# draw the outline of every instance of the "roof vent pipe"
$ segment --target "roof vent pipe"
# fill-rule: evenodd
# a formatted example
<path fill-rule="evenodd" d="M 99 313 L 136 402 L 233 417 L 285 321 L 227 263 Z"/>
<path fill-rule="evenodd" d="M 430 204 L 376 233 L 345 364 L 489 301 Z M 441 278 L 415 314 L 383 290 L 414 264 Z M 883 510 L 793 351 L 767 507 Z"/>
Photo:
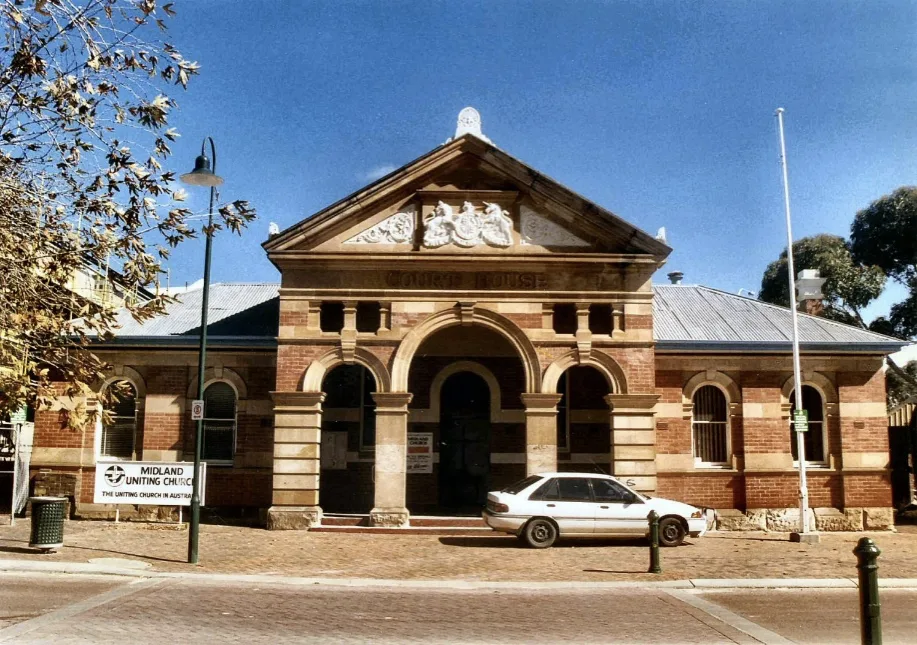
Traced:
<path fill-rule="evenodd" d="M 678 271 L 674 271 L 667 274 L 667 275 L 672 285 L 680 285 L 684 276 L 683 272 Z"/>

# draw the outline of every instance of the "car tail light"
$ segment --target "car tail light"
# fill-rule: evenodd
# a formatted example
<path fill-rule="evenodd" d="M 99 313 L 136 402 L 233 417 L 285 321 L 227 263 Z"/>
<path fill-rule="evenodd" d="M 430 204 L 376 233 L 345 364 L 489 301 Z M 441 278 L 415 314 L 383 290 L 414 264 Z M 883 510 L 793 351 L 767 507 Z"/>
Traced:
<path fill-rule="evenodd" d="M 510 511 L 508 505 L 488 500 L 487 505 L 488 510 L 497 513 L 505 513 Z"/>

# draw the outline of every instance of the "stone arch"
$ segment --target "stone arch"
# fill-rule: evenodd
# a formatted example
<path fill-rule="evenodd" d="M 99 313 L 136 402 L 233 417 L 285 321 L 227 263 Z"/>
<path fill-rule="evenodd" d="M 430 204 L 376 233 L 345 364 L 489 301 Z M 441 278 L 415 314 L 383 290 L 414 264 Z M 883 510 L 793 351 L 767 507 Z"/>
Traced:
<path fill-rule="evenodd" d="M 100 394 L 113 382 L 124 380 L 130 382 L 133 386 L 137 394 L 138 405 L 141 405 L 142 400 L 146 398 L 146 388 L 145 381 L 138 371 L 132 368 L 125 366 L 117 366 L 109 376 L 100 381 L 95 389 Z"/>
<path fill-rule="evenodd" d="M 302 391 L 309 392 L 321 392 L 325 376 L 332 369 L 340 365 L 346 364 L 341 348 L 336 348 L 313 360 L 305 372 L 302 385 Z M 391 392 L 391 378 L 386 367 L 374 354 L 363 348 L 357 347 L 354 352 L 354 363 L 361 365 L 370 371 L 375 380 L 377 392 Z"/>
<path fill-rule="evenodd" d="M 217 367 L 207 368 L 204 373 L 204 391 L 210 385 L 215 382 L 226 382 L 233 388 L 236 394 L 237 402 L 248 398 L 247 391 L 247 387 L 244 381 L 238 373 L 231 369 L 219 366 Z M 195 399 L 198 395 L 198 375 L 196 372 L 194 377 L 188 387 L 187 392 L 187 399 Z"/>
<path fill-rule="evenodd" d="M 691 379 L 688 380 L 683 389 L 683 403 L 687 405 L 692 403 L 695 392 L 701 387 L 705 385 L 713 385 L 718 387 L 725 394 L 728 406 L 732 407 L 741 402 L 741 394 L 737 385 L 734 380 L 723 372 L 712 370 L 708 370 L 694 375 Z"/>
<path fill-rule="evenodd" d="M 568 369 L 575 366 L 589 366 L 596 369 L 605 376 L 609 386 L 609 391 L 613 394 L 627 394 L 627 381 L 624 372 L 615 360 L 607 354 L 593 348 L 588 358 L 581 358 L 578 350 L 573 350 L 561 356 L 548 366 L 544 373 L 542 388 L 543 393 L 557 393 L 557 388 L 560 377 Z"/>
<path fill-rule="evenodd" d="M 417 350 L 425 339 L 440 330 L 455 326 L 471 323 L 496 332 L 508 340 L 517 352 L 522 362 L 525 375 L 525 393 L 535 393 L 540 390 L 541 378 L 537 353 L 531 341 L 519 327 L 509 319 L 493 311 L 475 307 L 470 313 L 464 308 L 455 307 L 432 314 L 412 329 L 401 342 L 393 358 L 391 384 L 396 392 L 407 392 L 410 365 Z"/>
<path fill-rule="evenodd" d="M 836 387 L 830 379 L 822 374 L 812 371 L 807 371 L 802 374 L 803 385 L 808 385 L 814 387 L 821 395 L 826 406 L 836 406 L 838 402 L 838 396 Z M 795 385 L 795 378 L 791 375 L 784 383 L 781 389 L 781 401 L 788 417 L 791 404 L 790 396 L 794 389 Z"/>
<path fill-rule="evenodd" d="M 497 422 L 502 406 L 501 391 L 499 382 L 493 373 L 486 366 L 474 361 L 463 360 L 453 363 L 440 370 L 431 381 L 430 390 L 430 412 L 434 419 L 440 416 L 440 402 L 441 390 L 446 380 L 454 374 L 465 371 L 473 373 L 479 376 L 487 383 L 490 393 L 490 410 L 491 422 Z"/>

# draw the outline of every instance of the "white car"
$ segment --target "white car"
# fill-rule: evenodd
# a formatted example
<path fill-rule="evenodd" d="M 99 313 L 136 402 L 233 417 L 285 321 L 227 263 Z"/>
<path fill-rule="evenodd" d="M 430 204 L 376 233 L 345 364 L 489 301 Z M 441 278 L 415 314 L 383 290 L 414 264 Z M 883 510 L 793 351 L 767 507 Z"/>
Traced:
<path fill-rule="evenodd" d="M 489 492 L 483 515 L 485 522 L 495 530 L 514 534 L 534 548 L 549 548 L 558 537 L 632 536 L 648 536 L 649 530 L 648 513 L 654 509 L 659 515 L 659 539 L 662 546 L 678 546 L 686 536 L 701 537 L 707 530 L 706 514 L 704 510 L 679 502 L 646 496 L 632 490 L 613 477 L 599 474 L 554 472 L 532 475 L 498 492 Z"/>

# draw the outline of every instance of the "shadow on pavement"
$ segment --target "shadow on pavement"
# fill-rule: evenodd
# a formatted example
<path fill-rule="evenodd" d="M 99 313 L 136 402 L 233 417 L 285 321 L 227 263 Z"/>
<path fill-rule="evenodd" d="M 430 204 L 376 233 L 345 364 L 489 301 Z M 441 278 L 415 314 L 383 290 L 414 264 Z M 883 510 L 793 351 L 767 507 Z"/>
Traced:
<path fill-rule="evenodd" d="M 184 559 L 165 558 L 147 555 L 105 549 L 68 545 L 65 536 L 63 549 L 74 551 L 88 551 L 98 553 L 102 553 L 161 562 L 184 563 Z M 34 549 L 23 547 L 0 544 L 0 553 L 12 553 L 37 554 L 38 552 Z M 13 542 L 27 544 L 27 540 L 20 540 L 6 539 L 1 542 Z"/>
<path fill-rule="evenodd" d="M 442 545 L 474 548 L 528 548 L 522 541 L 514 537 L 469 537 L 454 536 L 438 538 Z M 561 539 L 550 548 L 557 549 L 570 549 L 586 547 L 617 547 L 647 549 L 648 545 L 646 538 L 623 539 L 619 538 L 589 538 L 585 539 Z M 693 543 L 686 541 L 681 546 L 692 546 Z"/>

